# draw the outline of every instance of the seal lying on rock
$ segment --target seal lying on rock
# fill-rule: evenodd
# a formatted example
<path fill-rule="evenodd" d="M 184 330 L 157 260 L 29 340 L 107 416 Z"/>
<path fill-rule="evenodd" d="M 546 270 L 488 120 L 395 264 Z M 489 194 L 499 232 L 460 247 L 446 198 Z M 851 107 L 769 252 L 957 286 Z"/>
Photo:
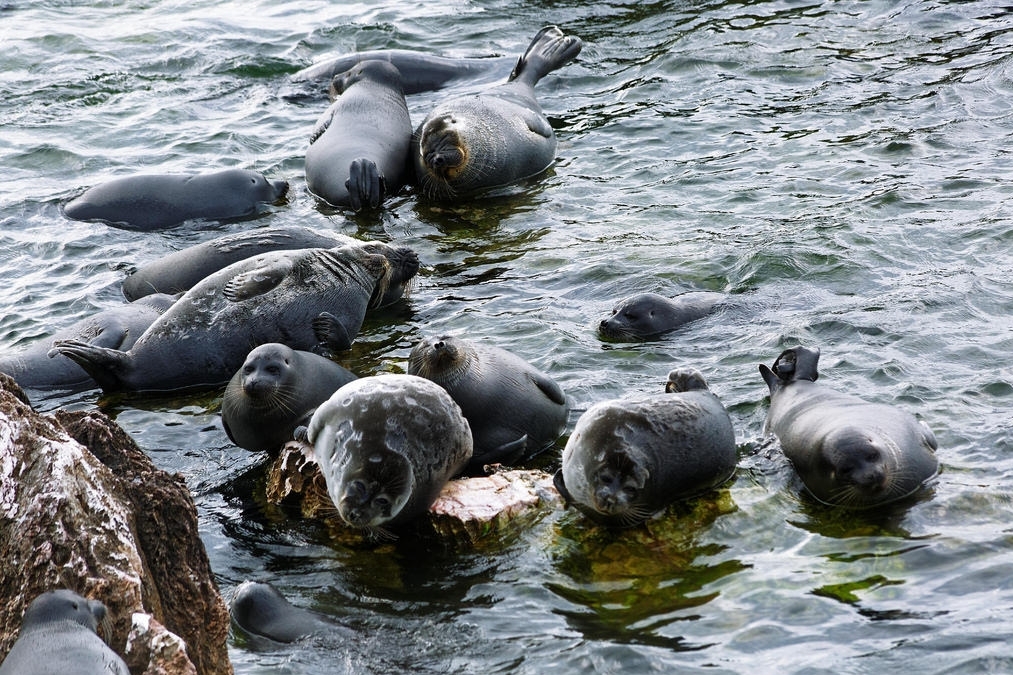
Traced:
<path fill-rule="evenodd" d="M 555 484 L 564 499 L 592 519 L 607 525 L 626 527 L 639 524 L 678 500 L 693 496 L 720 485 L 733 474 L 737 460 L 734 432 L 728 413 L 715 395 L 710 392 L 701 374 L 694 370 L 673 370 L 669 375 L 665 394 L 606 401 L 593 405 L 579 419 L 563 451 L 562 468 L 556 473 Z"/>
<path fill-rule="evenodd" d="M 519 60 L 507 82 L 475 95 L 453 97 L 436 106 L 413 135 L 412 159 L 420 191 L 426 197 L 445 200 L 491 188 L 510 184 L 545 171 L 555 159 L 556 137 L 534 94 L 534 86 L 544 76 L 568 63 L 579 54 L 582 44 L 579 38 L 564 35 L 555 25 L 539 31 Z"/>
<path fill-rule="evenodd" d="M 531 457 L 550 446 L 564 431 L 569 408 L 565 395 L 556 382 L 521 358 L 501 348 L 450 335 L 423 339 L 410 352 L 407 372 L 431 380 L 443 387 L 460 407 L 470 426 L 474 445 L 473 457 L 465 471 L 470 474 L 482 474 L 484 465 L 499 463 L 509 465 Z"/>
<path fill-rule="evenodd" d="M 253 349 L 242 366 L 230 380 L 223 395 L 221 410 L 223 426 L 230 439 L 238 446 L 254 452 L 278 452 L 283 444 L 293 439 L 293 430 L 306 424 L 314 409 L 329 398 L 340 387 L 355 379 L 356 375 L 327 358 L 310 352 L 292 349 L 280 343 L 268 343 Z"/>
<path fill-rule="evenodd" d="M 84 368 L 104 390 L 168 391 L 225 384 L 241 366 L 251 347 L 278 341 L 292 348 L 326 353 L 348 349 L 360 328 L 367 308 L 378 303 L 390 286 L 407 284 L 418 269 L 417 257 L 411 251 L 374 243 L 365 245 L 266 253 L 234 264 L 205 278 L 179 299 L 126 352 L 94 346 L 78 340 L 55 342 L 53 351 L 70 357 Z M 384 251 L 389 257 L 372 251 Z"/>
<path fill-rule="evenodd" d="M 770 405 L 764 429 L 777 437 L 784 453 L 796 469 L 809 493 L 818 500 L 828 504 L 856 508 L 872 507 L 900 499 L 917 491 L 923 483 L 937 473 L 938 463 L 934 453 L 938 444 L 930 429 L 907 411 L 888 405 L 868 402 L 856 396 L 835 391 L 817 384 L 819 349 L 798 347 L 781 352 L 771 368 L 761 363 L 759 370 L 770 390 Z"/>
<path fill-rule="evenodd" d="M 675 330 L 685 324 L 703 317 L 712 312 L 725 296 L 719 293 L 701 291 L 684 293 L 673 298 L 669 298 L 656 293 L 642 293 L 628 297 L 615 306 L 610 317 L 600 321 L 598 328 L 599 335 L 605 339 L 620 341 L 636 341 L 656 338 Z"/>
<path fill-rule="evenodd" d="M 411 521 L 424 513 L 435 500 L 446 482 L 462 470 L 472 455 L 471 431 L 458 406 L 444 389 L 429 380 L 411 375 L 384 374 L 355 380 L 335 392 L 312 416 L 307 433 L 330 496 L 341 518 L 349 525 L 383 535 L 386 529 Z"/>
<path fill-rule="evenodd" d="M 173 227 L 187 220 L 199 218 L 213 220 L 236 218 L 255 214 L 260 204 L 276 202 L 284 197 L 288 189 L 287 181 L 269 181 L 259 172 L 239 169 L 229 169 L 213 173 L 194 175 L 139 175 L 120 178 L 92 187 L 66 204 L 64 212 L 67 217 L 78 220 L 98 220 L 128 228 L 148 231 Z"/>
<path fill-rule="evenodd" d="M 35 598 L 26 610 L 18 638 L 0 667 L 0 675 L 49 675 L 55 673 L 82 675 L 129 675 L 129 671 L 124 661 L 95 633 L 99 624 L 105 620 L 106 608 L 100 601 L 88 600 L 69 590 L 48 591 Z"/>

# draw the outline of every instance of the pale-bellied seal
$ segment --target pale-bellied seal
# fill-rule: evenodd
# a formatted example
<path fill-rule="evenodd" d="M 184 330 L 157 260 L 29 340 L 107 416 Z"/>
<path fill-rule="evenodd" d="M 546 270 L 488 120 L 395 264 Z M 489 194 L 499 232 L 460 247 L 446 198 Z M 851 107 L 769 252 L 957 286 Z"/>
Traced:
<path fill-rule="evenodd" d="M 0 666 L 0 675 L 51 675 L 55 673 L 81 675 L 129 675 L 129 671 L 124 661 L 95 633 L 99 624 L 105 620 L 107 610 L 101 602 L 84 598 L 71 591 L 62 589 L 43 593 L 32 601 L 25 613 L 17 640 Z"/>
<path fill-rule="evenodd" d="M 555 474 L 555 483 L 564 499 L 593 520 L 611 526 L 627 527 L 641 523 L 676 501 L 702 493 L 725 482 L 734 472 L 737 460 L 734 431 L 728 413 L 697 370 L 672 370 L 668 377 L 666 393 L 597 403 L 581 415 L 563 451 L 561 469 Z"/>
<path fill-rule="evenodd" d="M 412 375 L 384 374 L 358 379 L 342 387 L 314 412 L 307 431 L 307 440 L 314 445 L 314 453 L 326 483 L 328 492 L 342 520 L 352 527 L 365 529 L 382 536 L 388 528 L 406 523 L 425 513 L 447 481 L 462 470 L 472 456 L 472 438 L 469 426 L 459 407 L 444 389 L 431 381 Z"/>
<path fill-rule="evenodd" d="M 404 185 L 409 169 L 407 161 L 412 128 L 398 70 L 387 61 L 363 61 L 349 70 L 335 76 L 331 85 L 337 97 L 317 122 L 305 158 L 305 174 L 309 191 L 333 206 L 349 206 L 357 211 L 365 206 L 377 208 L 386 196 L 396 193 Z"/>
<path fill-rule="evenodd" d="M 641 293 L 622 300 L 612 311 L 611 316 L 600 321 L 598 328 L 599 335 L 605 339 L 619 341 L 638 341 L 659 337 L 678 328 L 687 323 L 708 315 L 726 297 L 719 293 L 699 291 L 680 294 L 672 299 L 656 293 Z"/>
<path fill-rule="evenodd" d="M 77 340 L 55 342 L 53 350 L 78 362 L 104 390 L 165 391 L 223 385 L 239 369 L 252 347 L 278 341 L 292 348 L 325 353 L 347 349 L 360 329 L 366 309 L 380 300 L 389 284 L 406 284 L 418 268 L 417 256 L 375 242 L 367 245 L 271 252 L 241 261 L 209 276 L 189 290 L 146 331 L 127 352 L 89 345 Z M 394 269 L 388 258 L 374 251 L 389 250 L 392 258 L 402 262 L 402 269 Z"/>
<path fill-rule="evenodd" d="M 292 643 L 320 633 L 349 632 L 326 616 L 322 614 L 294 606 L 276 589 L 268 583 L 245 581 L 237 588 L 230 604 L 230 614 L 233 621 L 248 635 L 260 638 L 265 638 L 280 643 Z"/>
<path fill-rule="evenodd" d="M 438 90 L 450 84 L 463 80 L 479 81 L 492 76 L 501 77 L 509 74 L 512 59 L 499 57 L 448 57 L 401 49 L 373 50 L 342 55 L 313 65 L 294 73 L 290 78 L 293 82 L 316 81 L 330 82 L 334 76 L 352 68 L 363 61 L 376 60 L 386 61 L 394 65 L 400 72 L 404 93 L 409 94 Z"/>
<path fill-rule="evenodd" d="M 534 85 L 544 76 L 575 58 L 583 45 L 578 37 L 564 35 L 555 25 L 539 31 L 519 60 L 507 82 L 475 95 L 454 97 L 436 106 L 429 114 L 413 135 L 411 154 L 420 191 L 427 198 L 448 199 L 491 188 L 510 184 L 545 171 L 555 159 L 556 137 L 534 94 Z"/>
<path fill-rule="evenodd" d="M 356 242 L 353 238 L 335 233 L 321 233 L 305 227 L 290 226 L 262 228 L 221 236 L 174 252 L 140 267 L 125 278 L 122 287 L 123 294 L 130 301 L 154 293 L 176 294 L 185 292 L 208 275 L 236 262 L 270 251 L 312 248 L 331 248 Z"/>
<path fill-rule="evenodd" d="M 508 465 L 531 457 L 550 446 L 564 431 L 569 407 L 564 393 L 556 382 L 521 358 L 501 348 L 449 335 L 423 339 L 411 350 L 407 372 L 431 380 L 444 388 L 459 405 L 471 428 L 474 449 L 466 474 L 482 474 L 484 465 L 499 463 Z"/>
<path fill-rule="evenodd" d="M 217 220 L 243 217 L 255 214 L 260 204 L 276 202 L 284 197 L 288 188 L 287 181 L 270 181 L 258 172 L 239 169 L 228 169 L 218 172 L 198 175 L 146 174 L 120 178 L 92 187 L 65 205 L 64 212 L 67 217 L 78 220 L 97 220 L 127 228 L 147 231 L 173 227 L 191 219 Z"/>
<path fill-rule="evenodd" d="M 293 439 L 293 430 L 306 424 L 314 409 L 329 398 L 340 387 L 357 378 L 355 374 L 327 358 L 311 352 L 292 349 L 280 343 L 269 343 L 258 346 L 249 353 L 244 363 L 231 379 L 223 394 L 221 413 L 223 426 L 230 439 L 238 446 L 254 452 L 277 452 L 283 444 Z"/>
<path fill-rule="evenodd" d="M 770 369 L 762 363 L 758 368 L 770 391 L 770 405 L 764 430 L 777 437 L 784 453 L 796 469 L 808 492 L 819 501 L 827 504 L 855 508 L 873 507 L 905 497 L 917 491 L 923 483 L 937 473 L 936 440 L 930 429 L 908 412 L 890 405 L 868 402 L 856 396 L 835 391 L 817 384 L 819 351 L 801 346 L 781 352 Z"/>
<path fill-rule="evenodd" d="M 103 310 L 55 333 L 50 337 L 36 342 L 26 349 L 0 356 L 0 371 L 13 377 L 20 387 L 41 390 L 72 390 L 92 388 L 96 383 L 77 363 L 61 355 L 51 358 L 48 354 L 55 340 L 77 339 L 92 345 L 126 351 L 148 327 L 175 302 L 176 296 L 164 294 L 154 294 L 137 301 Z"/>

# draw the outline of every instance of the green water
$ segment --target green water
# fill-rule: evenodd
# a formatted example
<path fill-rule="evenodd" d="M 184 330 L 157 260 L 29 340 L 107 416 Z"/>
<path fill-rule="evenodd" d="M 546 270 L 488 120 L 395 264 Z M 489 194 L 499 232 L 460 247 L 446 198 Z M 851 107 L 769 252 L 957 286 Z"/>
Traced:
<path fill-rule="evenodd" d="M 508 348 L 552 375 L 572 399 L 571 423 L 596 400 L 658 390 L 673 365 L 698 367 L 732 414 L 740 450 L 739 470 L 725 491 L 678 508 L 648 529 L 616 534 L 597 530 L 573 512 L 554 512 L 515 536 L 464 551 L 422 538 L 376 549 L 338 547 L 317 524 L 267 515 L 257 498 L 260 458 L 231 446 L 219 424 L 216 395 L 174 400 L 100 400 L 97 393 L 35 399 L 40 409 L 104 407 L 163 467 L 185 474 L 199 509 L 202 535 L 223 592 L 247 578 L 271 581 L 297 604 L 331 614 L 357 633 L 353 642 L 317 638 L 298 646 L 260 652 L 238 640 L 230 648 L 237 673 L 704 673 L 882 673 L 898 667 L 919 673 L 1009 672 L 1013 665 L 1008 636 L 1013 614 L 1013 458 L 1010 454 L 1013 330 L 1011 139 L 1013 135 L 1013 16 L 993 2 L 508 2 L 142 1 L 0 1 L 0 349 L 16 349 L 98 309 L 119 303 L 123 270 L 216 235 L 264 226 L 301 225 L 412 246 L 424 265 L 409 302 L 370 318 L 343 364 L 360 374 L 403 369 L 410 347 L 424 334 L 455 331 Z M 539 83 L 537 92 L 559 138 L 558 163 L 514 195 L 449 207 L 424 204 L 406 190 L 378 214 L 360 216 L 319 206 L 304 188 L 303 159 L 312 125 L 327 103 L 288 81 L 291 74 L 330 55 L 364 49 L 407 48 L 458 56 L 519 54 L 539 27 L 554 23 L 586 41 L 578 60 Z M 877 401 L 902 405 L 927 421 L 939 440 L 940 475 L 914 503 L 873 514 L 848 513 L 811 504 L 776 446 L 762 438 L 766 389 L 755 368 L 798 342 L 822 347 L 821 382 Z M 291 181 L 289 201 L 254 220 L 144 234 L 64 219 L 59 206 L 82 188 L 132 172 L 207 172 L 235 165 Z M 602 344 L 593 329 L 617 299 L 642 290 L 673 294 L 692 288 L 733 294 L 731 306 L 659 342 L 637 345 Z M 413 96 L 409 103 L 415 124 L 445 92 Z"/>

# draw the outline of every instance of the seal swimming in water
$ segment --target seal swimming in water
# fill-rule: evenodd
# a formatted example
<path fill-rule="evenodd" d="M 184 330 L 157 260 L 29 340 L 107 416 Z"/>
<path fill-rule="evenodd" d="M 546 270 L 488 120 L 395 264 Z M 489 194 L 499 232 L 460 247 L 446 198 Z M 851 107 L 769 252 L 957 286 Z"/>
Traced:
<path fill-rule="evenodd" d="M 95 387 L 95 382 L 77 363 L 61 355 L 51 358 L 48 354 L 55 340 L 76 339 L 97 346 L 126 351 L 148 327 L 175 302 L 176 296 L 165 294 L 155 294 L 138 301 L 109 308 L 96 313 L 58 331 L 48 338 L 39 340 L 23 350 L 0 356 L 0 371 L 13 377 L 20 387 L 41 390 L 75 390 Z"/>
<path fill-rule="evenodd" d="M 230 439 L 238 446 L 254 452 L 277 452 L 283 444 L 293 439 L 293 430 L 306 424 L 314 409 L 329 398 L 340 387 L 357 378 L 355 374 L 327 358 L 311 352 L 292 349 L 280 343 L 269 343 L 258 346 L 250 352 L 242 366 L 230 380 L 223 395 L 221 410 L 222 425 Z"/>
<path fill-rule="evenodd" d="M 106 607 L 100 602 L 86 599 L 70 590 L 60 589 L 41 594 L 32 601 L 25 613 L 17 640 L 0 666 L 0 675 L 49 675 L 53 673 L 63 673 L 79 675 L 129 675 L 129 671 L 124 661 L 97 634 L 97 626 L 106 618 Z"/>
<path fill-rule="evenodd" d="M 238 169 L 228 169 L 218 172 L 198 175 L 146 174 L 120 178 L 92 187 L 65 205 L 64 212 L 67 217 L 78 220 L 97 220 L 132 229 L 148 231 L 173 227 L 191 219 L 221 220 L 256 214 L 259 204 L 276 202 L 284 197 L 288 189 L 287 181 L 269 181 L 260 172 Z"/>
<path fill-rule="evenodd" d="M 728 414 L 719 400 L 708 388 L 703 376 L 695 369 L 670 371 L 664 394 L 606 401 L 591 406 L 579 419 L 563 451 L 561 469 L 555 474 L 554 481 L 561 495 L 591 519 L 610 526 L 628 527 L 641 523 L 676 501 L 702 493 L 725 482 L 733 474 L 737 461 L 734 431 Z"/>
<path fill-rule="evenodd" d="M 471 474 L 482 474 L 484 465 L 500 463 L 509 465 L 531 457 L 550 446 L 564 431 L 569 408 L 565 395 L 557 383 L 523 359 L 501 348 L 449 335 L 422 339 L 412 350 L 409 356 L 407 372 L 431 380 L 444 388 L 459 405 L 470 426 L 473 439 L 473 456 L 465 472 Z"/>
<path fill-rule="evenodd" d="M 376 60 L 361 62 L 333 78 L 331 87 L 337 97 L 317 122 L 305 158 L 305 174 L 309 191 L 333 206 L 349 206 L 356 210 L 366 207 L 377 208 L 387 195 L 396 193 L 405 183 L 409 168 L 407 161 L 412 128 L 398 70 L 390 62 Z"/>
<path fill-rule="evenodd" d="M 817 384 L 819 350 L 799 346 L 782 352 L 770 368 L 761 363 L 759 370 L 770 390 L 770 405 L 764 430 L 777 437 L 784 453 L 796 469 L 807 491 L 821 503 L 854 508 L 868 508 L 900 499 L 915 492 L 938 471 L 937 442 L 929 427 L 906 411 L 889 405 L 868 402 L 856 396 L 835 391 Z"/>
<path fill-rule="evenodd" d="M 66 355 L 82 366 L 105 391 L 169 391 L 225 384 L 241 366 L 252 347 L 278 341 L 294 349 L 328 353 L 349 348 L 361 325 L 367 308 L 380 300 L 390 284 L 407 284 L 418 269 L 417 257 L 410 251 L 375 243 L 365 246 L 347 246 L 330 249 L 306 249 L 265 253 L 233 264 L 209 276 L 188 291 L 148 328 L 127 352 L 98 347 L 76 340 L 54 342 L 54 352 Z M 378 252 L 388 250 L 391 260 Z M 401 266 L 394 270 L 391 259 Z"/>
<path fill-rule="evenodd" d="M 407 523 L 425 513 L 447 481 L 462 470 L 472 456 L 472 438 L 469 426 L 459 407 L 444 389 L 431 381 L 412 375 L 384 374 L 358 379 L 342 387 L 314 412 L 306 434 L 325 480 L 328 492 L 342 520 L 349 525 L 384 536 L 387 528 Z"/>
<path fill-rule="evenodd" d="M 598 326 L 599 335 L 605 339 L 619 341 L 641 341 L 659 337 L 680 327 L 685 324 L 703 317 L 712 312 L 725 296 L 719 293 L 699 291 L 680 294 L 672 299 L 656 293 L 642 293 L 631 296 L 623 300 L 615 306 L 610 317 L 601 320 Z"/>
<path fill-rule="evenodd" d="M 247 634 L 255 637 L 264 638 L 280 643 L 292 643 L 319 633 L 339 631 L 348 632 L 328 617 L 324 615 L 292 605 L 279 591 L 269 584 L 260 582 L 244 581 L 236 590 L 229 607 L 232 620 Z"/>
<path fill-rule="evenodd" d="M 556 137 L 534 94 L 534 86 L 542 77 L 568 63 L 580 52 L 582 44 L 579 38 L 564 35 L 555 25 L 539 31 L 519 60 L 507 82 L 477 94 L 450 98 L 434 108 L 413 135 L 411 154 L 420 191 L 427 198 L 448 199 L 511 183 L 543 172 L 555 159 Z"/>

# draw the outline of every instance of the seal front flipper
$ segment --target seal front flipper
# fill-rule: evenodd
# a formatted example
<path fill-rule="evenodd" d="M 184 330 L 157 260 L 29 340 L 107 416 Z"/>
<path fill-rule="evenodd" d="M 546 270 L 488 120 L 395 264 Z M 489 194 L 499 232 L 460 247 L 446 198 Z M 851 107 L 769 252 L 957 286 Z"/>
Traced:
<path fill-rule="evenodd" d="M 110 391 L 122 388 L 124 375 L 129 372 L 133 364 L 133 359 L 130 353 L 114 349 L 96 346 L 80 340 L 62 340 L 54 342 L 53 348 L 49 353 L 50 357 L 60 353 L 69 358 L 82 367 L 96 382 L 104 391 Z"/>
<path fill-rule="evenodd" d="M 291 263 L 287 259 L 273 262 L 242 273 L 237 274 L 226 282 L 222 290 L 222 295 L 227 299 L 233 302 L 240 302 L 263 294 L 278 286 L 286 277 L 292 269 Z"/>
<path fill-rule="evenodd" d="M 566 405 L 567 401 L 564 393 L 560 386 L 552 379 L 540 372 L 529 373 L 531 379 L 541 392 L 545 394 L 548 399 L 557 404 L 562 405 Z"/>
<path fill-rule="evenodd" d="M 543 138 L 550 139 L 554 137 L 554 133 L 550 125 L 545 117 L 539 113 L 533 110 L 525 110 L 522 116 L 527 128 L 533 133 Z"/>
<path fill-rule="evenodd" d="M 376 209 L 380 206 L 386 195 L 386 185 L 384 175 L 374 161 L 366 158 L 360 158 L 353 161 L 349 168 L 349 177 L 344 186 L 348 192 L 350 206 L 354 210 L 359 211 L 365 206 Z"/>
<path fill-rule="evenodd" d="M 578 37 L 565 35 L 557 26 L 547 26 L 538 32 L 516 64 L 507 81 L 519 80 L 532 86 L 547 74 L 561 67 L 576 57 L 581 52 L 582 42 Z"/>
<path fill-rule="evenodd" d="M 328 312 L 321 312 L 312 322 L 312 329 L 322 351 L 327 352 L 332 350 L 343 351 L 351 347 L 353 339 L 335 315 Z"/>
<path fill-rule="evenodd" d="M 559 493 L 563 500 L 565 509 L 573 503 L 573 499 L 566 487 L 564 482 L 563 471 L 560 467 L 553 476 L 553 485 Z"/>

